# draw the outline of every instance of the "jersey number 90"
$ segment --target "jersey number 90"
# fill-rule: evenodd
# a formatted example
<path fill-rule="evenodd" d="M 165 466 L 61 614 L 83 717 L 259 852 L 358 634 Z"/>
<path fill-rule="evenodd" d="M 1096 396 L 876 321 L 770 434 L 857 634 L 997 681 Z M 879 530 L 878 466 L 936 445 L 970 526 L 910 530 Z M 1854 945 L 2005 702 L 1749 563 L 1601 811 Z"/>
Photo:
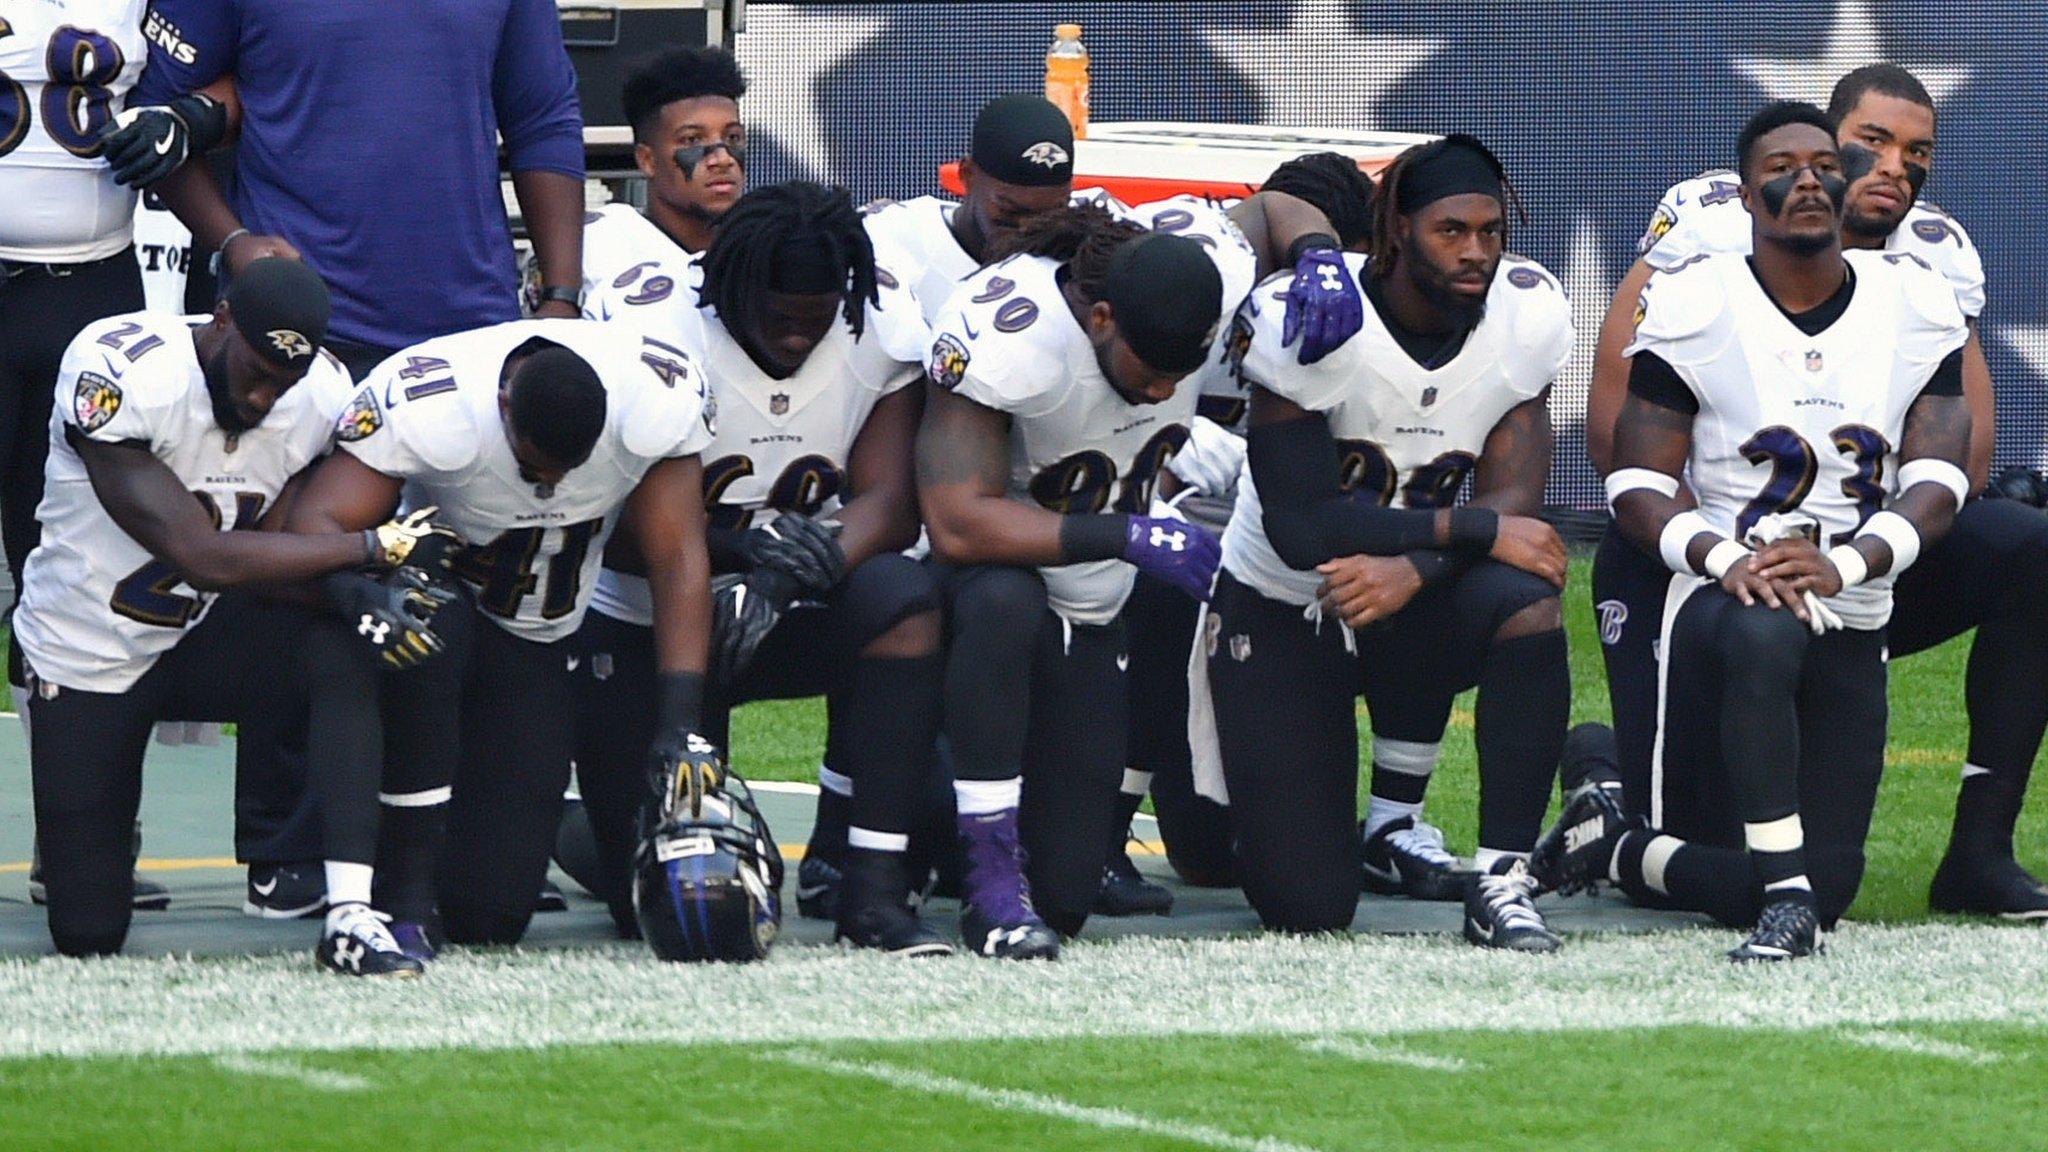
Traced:
<path fill-rule="evenodd" d="M 1071 455 L 1035 474 L 1029 484 L 1029 493 L 1038 504 L 1059 514 L 1099 513 L 1110 505 L 1111 493 L 1119 481 L 1117 464 L 1103 452 L 1090 450 Z M 1160 429 L 1137 451 L 1113 504 L 1116 512 L 1141 515 L 1148 512 L 1160 472 L 1189 439 L 1187 427 L 1177 424 Z"/>

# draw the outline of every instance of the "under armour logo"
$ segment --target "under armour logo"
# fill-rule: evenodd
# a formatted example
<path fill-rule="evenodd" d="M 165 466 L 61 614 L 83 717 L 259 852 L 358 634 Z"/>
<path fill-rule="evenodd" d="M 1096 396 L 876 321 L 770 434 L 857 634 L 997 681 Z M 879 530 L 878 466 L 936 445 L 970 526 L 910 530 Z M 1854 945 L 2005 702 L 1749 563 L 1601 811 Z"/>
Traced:
<path fill-rule="evenodd" d="M 715 754 L 715 747 L 707 740 L 694 732 L 687 736 L 686 744 L 688 752 L 694 755 L 700 755 L 707 756 Z"/>
<path fill-rule="evenodd" d="M 366 613 L 361 616 L 358 627 L 358 634 L 369 638 L 372 643 L 381 647 L 386 643 L 391 626 L 388 622 L 377 620 L 370 614 Z"/>
<path fill-rule="evenodd" d="M 295 359 L 312 356 L 314 350 L 310 341 L 304 335 L 294 330 L 286 329 L 270 330 L 266 335 L 277 350 L 289 359 Z"/>
<path fill-rule="evenodd" d="M 1173 551 L 1178 552 L 1185 550 L 1185 533 L 1178 531 L 1169 532 L 1158 526 L 1154 526 L 1151 530 L 1150 545 L 1155 548 L 1167 548 Z"/>
<path fill-rule="evenodd" d="M 334 948 L 335 959 L 353 971 L 360 971 L 362 959 L 367 950 L 363 944 L 351 938 L 343 938 Z"/>
<path fill-rule="evenodd" d="M 1320 288 L 1326 292 L 1335 292 L 1341 290 L 1343 283 L 1337 268 L 1331 265 L 1325 264 L 1320 267 L 1319 271 L 1321 283 Z"/>
<path fill-rule="evenodd" d="M 1024 160 L 1051 169 L 1055 169 L 1069 163 L 1070 159 L 1069 153 L 1057 143 L 1049 141 L 1043 141 L 1030 146 L 1021 155 Z"/>
<path fill-rule="evenodd" d="M 1605 600 L 1596 606 L 1599 617 L 1601 643 L 1611 647 L 1621 642 L 1623 628 L 1629 616 L 1627 604 L 1619 600 Z"/>

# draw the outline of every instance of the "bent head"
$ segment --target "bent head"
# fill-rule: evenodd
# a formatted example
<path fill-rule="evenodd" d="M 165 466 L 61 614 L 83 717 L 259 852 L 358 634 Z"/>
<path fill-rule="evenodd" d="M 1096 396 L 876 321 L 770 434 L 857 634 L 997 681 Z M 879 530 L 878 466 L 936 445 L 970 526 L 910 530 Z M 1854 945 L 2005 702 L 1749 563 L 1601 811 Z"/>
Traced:
<path fill-rule="evenodd" d="M 607 423 L 607 393 L 593 365 L 569 349 L 538 336 L 517 347 L 507 358 L 501 377 L 499 404 L 502 425 L 523 480 L 550 488 L 561 483 L 568 473 L 588 461 Z"/>
<path fill-rule="evenodd" d="M 972 241 L 970 255 L 985 259 L 990 249 L 1004 242 L 1025 218 L 1066 205 L 1072 194 L 1074 144 L 1071 125 L 1057 107 L 1039 96 L 1016 95 L 997 98 L 981 109 L 974 127 L 971 154 L 959 164 L 966 195 L 959 209 L 962 227 Z"/>
<path fill-rule="evenodd" d="M 253 262 L 235 277 L 225 298 L 215 307 L 213 352 L 201 363 L 217 424 L 231 436 L 259 427 L 281 397 L 304 377 L 318 356 L 326 334 L 331 307 L 328 290 L 315 271 L 300 261 L 283 257 L 267 257 Z"/>

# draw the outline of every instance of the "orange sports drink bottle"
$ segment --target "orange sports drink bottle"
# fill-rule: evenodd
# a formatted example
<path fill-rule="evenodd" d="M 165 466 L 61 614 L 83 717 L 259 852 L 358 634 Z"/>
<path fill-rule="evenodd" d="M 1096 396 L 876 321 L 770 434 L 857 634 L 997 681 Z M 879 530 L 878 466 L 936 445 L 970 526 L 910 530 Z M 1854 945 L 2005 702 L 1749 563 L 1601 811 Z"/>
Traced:
<path fill-rule="evenodd" d="M 1075 139 L 1085 139 L 1089 113 L 1089 53 L 1081 41 L 1081 25 L 1067 23 L 1056 26 L 1056 38 L 1047 54 L 1044 92 L 1047 100 L 1062 110 L 1071 123 Z"/>

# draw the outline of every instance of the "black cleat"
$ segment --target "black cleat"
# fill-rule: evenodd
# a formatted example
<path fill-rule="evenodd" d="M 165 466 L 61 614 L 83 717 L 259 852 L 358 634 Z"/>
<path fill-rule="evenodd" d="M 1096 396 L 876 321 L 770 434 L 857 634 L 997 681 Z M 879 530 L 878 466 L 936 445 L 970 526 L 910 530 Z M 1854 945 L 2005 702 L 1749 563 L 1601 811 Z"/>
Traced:
<path fill-rule="evenodd" d="M 1361 874 L 1364 888 L 1380 895 L 1404 895 L 1412 899 L 1449 902 L 1463 899 L 1472 873 L 1459 867 L 1459 860 L 1446 849 L 1443 834 L 1438 828 L 1407 816 L 1388 822 L 1371 836 L 1366 836 L 1361 822 Z"/>
<path fill-rule="evenodd" d="M 535 904 L 535 912 L 542 913 L 567 911 L 568 903 L 560 887 L 550 880 L 544 880 Z"/>
<path fill-rule="evenodd" d="M 1728 953 L 1729 959 L 1735 963 L 1784 961 L 1824 953 L 1825 946 L 1821 938 L 1816 908 L 1808 902 L 1795 900 L 1780 900 L 1768 904 L 1762 911 L 1756 926 L 1744 942 Z"/>
<path fill-rule="evenodd" d="M 837 921 L 839 912 L 843 873 L 838 865 L 822 856 L 807 853 L 799 865 L 797 883 L 797 904 L 799 915 L 806 919 L 826 921 Z"/>
<path fill-rule="evenodd" d="M 1169 915 L 1174 901 L 1173 893 L 1163 886 L 1147 879 L 1140 873 L 1126 851 L 1120 850 L 1113 854 L 1105 868 L 1101 886 L 1093 904 L 1093 914 L 1109 917 L 1126 917 L 1144 915 Z"/>
<path fill-rule="evenodd" d="M 1966 857 L 1952 852 L 1944 857 L 1934 876 L 1929 893 L 1930 908 L 1936 912 L 1990 916 L 2013 921 L 2048 921 L 2048 888 L 2011 857 Z"/>
<path fill-rule="evenodd" d="M 1618 749 L 1615 734 L 1609 726 L 1592 722 L 1576 725 L 1568 732 L 1561 751 L 1559 765 L 1560 795 L 1568 796 L 1589 781 L 1596 779 L 1611 783 L 1619 795 L 1620 783 Z"/>
<path fill-rule="evenodd" d="M 1558 819 L 1537 843 L 1529 858 L 1528 870 L 1540 891 L 1566 894 L 1594 891 L 1606 878 L 1618 838 L 1634 826 L 1622 812 L 1619 783 L 1594 777 L 1580 784 L 1566 799 Z"/>
<path fill-rule="evenodd" d="M 243 910 L 246 915 L 268 919 L 292 919 L 317 917 L 325 909 L 327 898 L 323 864 L 318 861 L 278 864 L 251 864 L 248 869 L 247 893 Z"/>
<path fill-rule="evenodd" d="M 405 952 L 386 926 L 388 917 L 361 904 L 342 905 L 315 951 L 319 964 L 335 973 L 349 976 L 409 978 L 424 974 L 425 964 Z"/>
<path fill-rule="evenodd" d="M 902 854 L 849 849 L 839 902 L 843 916 L 835 927 L 835 940 L 894 956 L 919 957 L 951 955 L 955 949 L 941 936 L 924 924 L 908 904 L 909 886 Z"/>
<path fill-rule="evenodd" d="M 1520 859 L 1510 857 L 1498 862 L 1492 872 L 1470 875 L 1466 896 L 1463 930 L 1466 939 L 1477 946 L 1522 952 L 1545 953 L 1558 951 L 1563 941 L 1550 930 L 1533 903 L 1537 885 Z"/>

